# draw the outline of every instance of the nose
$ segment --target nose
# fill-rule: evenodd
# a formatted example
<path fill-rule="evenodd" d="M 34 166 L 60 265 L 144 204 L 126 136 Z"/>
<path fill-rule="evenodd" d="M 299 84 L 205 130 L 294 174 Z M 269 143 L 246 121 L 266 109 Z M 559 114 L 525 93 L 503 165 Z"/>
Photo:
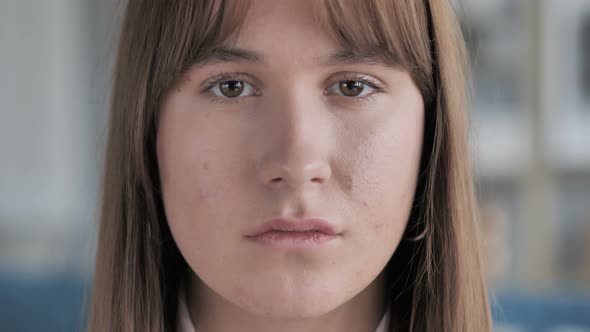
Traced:
<path fill-rule="evenodd" d="M 330 164 L 330 150 L 332 139 L 330 122 L 325 110 L 321 106 L 321 102 L 316 102 L 308 96 L 283 98 L 273 104 L 272 108 L 267 113 L 270 119 L 267 123 L 268 128 L 264 137 L 264 152 L 262 153 L 257 166 L 259 179 L 266 186 L 273 189 L 286 188 L 297 190 L 302 187 L 322 185 L 329 181 L 332 172 Z"/>

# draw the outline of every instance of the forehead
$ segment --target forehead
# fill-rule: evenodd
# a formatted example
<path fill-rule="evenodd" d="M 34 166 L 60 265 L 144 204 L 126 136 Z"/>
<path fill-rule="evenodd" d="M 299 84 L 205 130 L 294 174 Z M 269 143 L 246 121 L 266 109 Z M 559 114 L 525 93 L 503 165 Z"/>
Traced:
<path fill-rule="evenodd" d="M 173 24 L 173 32 L 179 35 L 190 36 L 189 28 L 195 32 L 186 49 L 177 51 L 183 54 L 179 73 L 211 63 L 245 62 L 262 64 L 285 71 L 289 69 L 300 70 L 302 65 L 311 66 L 326 64 L 364 64 L 389 66 L 408 71 L 419 82 L 423 91 L 432 91 L 430 41 L 422 8 L 411 0 L 400 1 L 394 0 L 236 0 L 230 1 L 211 0 L 208 4 L 216 4 L 215 9 L 196 16 L 191 25 Z"/>
<path fill-rule="evenodd" d="M 225 43 L 237 48 L 258 51 L 269 57 L 287 57 L 295 61 L 299 59 L 315 57 L 320 54 L 330 53 L 339 48 L 337 42 L 332 39 L 316 17 L 311 0 L 299 0 L 295 1 L 285 0 L 254 0 L 250 3 L 241 28 L 231 35 Z"/>

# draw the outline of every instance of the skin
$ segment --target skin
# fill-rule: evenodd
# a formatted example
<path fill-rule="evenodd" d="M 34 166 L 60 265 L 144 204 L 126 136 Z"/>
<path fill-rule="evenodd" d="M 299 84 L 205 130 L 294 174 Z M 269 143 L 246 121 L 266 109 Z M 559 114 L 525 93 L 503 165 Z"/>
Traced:
<path fill-rule="evenodd" d="M 162 106 L 158 125 L 157 148 L 166 217 L 176 243 L 192 270 L 188 295 L 189 313 L 199 332 L 242 331 L 374 331 L 385 311 L 383 270 L 399 243 L 406 225 L 415 191 L 422 145 L 424 110 L 422 95 L 406 70 L 380 63 L 328 63 L 329 55 L 342 51 L 315 19 L 309 1 L 261 1 L 253 1 L 242 30 L 225 45 L 258 53 L 262 57 L 259 62 L 244 60 L 210 62 L 193 66 L 167 95 Z M 327 245 L 310 250 L 292 250 L 270 249 L 247 240 L 245 234 L 268 219 L 279 216 L 294 218 L 321 217 L 336 225 L 341 234 Z M 241 77 L 225 79 L 243 81 L 244 90 L 235 98 L 224 97 L 217 83 L 207 92 L 205 87 L 217 73 L 246 73 Z M 363 83 L 360 96 L 346 96 L 339 87 L 339 81 L 368 80 L 381 85 L 378 91 Z"/>

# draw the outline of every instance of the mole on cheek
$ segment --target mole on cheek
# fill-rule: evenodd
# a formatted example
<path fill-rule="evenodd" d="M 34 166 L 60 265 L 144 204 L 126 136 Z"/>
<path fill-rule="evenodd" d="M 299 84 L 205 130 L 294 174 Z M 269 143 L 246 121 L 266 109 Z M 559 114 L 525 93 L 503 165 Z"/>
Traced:
<path fill-rule="evenodd" d="M 206 161 L 204 161 L 202 167 L 203 170 L 208 170 L 209 166 L 208 167 L 208 162 Z"/>

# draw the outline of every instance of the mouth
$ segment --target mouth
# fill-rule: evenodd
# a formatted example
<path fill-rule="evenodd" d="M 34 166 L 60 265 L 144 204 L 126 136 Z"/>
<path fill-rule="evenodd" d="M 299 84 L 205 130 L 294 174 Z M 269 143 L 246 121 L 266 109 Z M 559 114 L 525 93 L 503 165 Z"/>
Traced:
<path fill-rule="evenodd" d="M 276 218 L 268 221 L 257 228 L 246 237 L 249 241 L 268 247 L 278 249 L 306 249 L 322 246 L 340 238 L 341 233 L 335 225 L 326 220 L 322 219 L 291 220 L 283 218 Z"/>
<path fill-rule="evenodd" d="M 290 232 L 318 232 L 327 235 L 338 235 L 339 231 L 334 224 L 324 219 L 317 218 L 294 220 L 296 219 L 278 218 L 274 218 L 264 223 L 256 228 L 247 235 L 249 237 L 255 237 L 267 232 L 275 231 Z"/>

